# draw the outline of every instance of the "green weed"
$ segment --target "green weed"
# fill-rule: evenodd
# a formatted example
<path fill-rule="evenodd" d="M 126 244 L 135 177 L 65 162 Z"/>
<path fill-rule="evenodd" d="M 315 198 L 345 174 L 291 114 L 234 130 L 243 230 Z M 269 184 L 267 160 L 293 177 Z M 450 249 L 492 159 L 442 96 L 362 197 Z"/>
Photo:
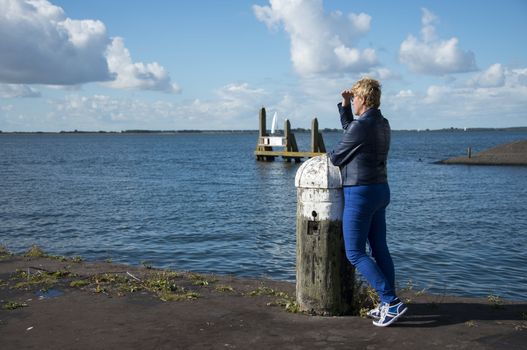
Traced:
<path fill-rule="evenodd" d="M 52 259 L 57 260 L 63 262 L 65 262 L 69 260 L 64 256 L 58 256 L 50 255 L 46 255 L 46 257 Z"/>
<path fill-rule="evenodd" d="M 277 291 L 271 288 L 265 286 L 262 286 L 244 295 L 253 296 L 260 296 L 262 295 L 279 297 L 283 297 L 287 296 L 287 293 L 279 291 Z"/>
<path fill-rule="evenodd" d="M 69 286 L 75 288 L 80 288 L 88 285 L 91 283 L 87 280 L 75 280 L 70 282 Z"/>
<path fill-rule="evenodd" d="M 76 281 L 75 285 L 82 286 L 93 283 L 94 287 L 93 291 L 96 293 L 105 293 L 109 294 L 117 291 L 118 296 L 123 293 L 133 293 L 142 290 L 153 294 L 163 301 L 176 301 L 197 299 L 201 296 L 197 293 L 192 291 L 188 291 L 176 283 L 176 279 L 178 279 L 182 276 L 177 272 L 161 271 L 159 272 L 155 271 L 140 279 L 130 274 L 132 278 L 114 273 L 107 273 L 95 275 L 90 277 L 89 281 Z M 196 280 L 202 282 L 204 280 Z"/>
<path fill-rule="evenodd" d="M 464 324 L 469 327 L 477 327 L 477 323 L 473 320 L 468 320 L 470 321 L 466 321 Z"/>
<path fill-rule="evenodd" d="M 427 289 L 428 288 L 425 288 L 421 290 L 416 292 L 415 295 L 416 296 L 421 296 L 425 294 Z"/>
<path fill-rule="evenodd" d="M 17 271 L 11 279 L 14 280 L 22 280 L 15 284 L 14 288 L 19 289 L 25 289 L 27 290 L 37 286 L 42 289 L 46 289 L 50 287 L 59 282 L 60 279 L 70 276 L 72 274 L 68 271 L 59 270 L 52 272 L 43 271 L 39 271 L 31 273 L 29 269 L 26 271 L 18 269 Z"/>
<path fill-rule="evenodd" d="M 7 247 L 0 245 L 0 260 L 7 259 L 14 255 L 12 253 L 8 251 Z"/>
<path fill-rule="evenodd" d="M 42 257 L 46 257 L 48 256 L 41 248 L 36 245 L 32 245 L 30 249 L 24 254 L 25 257 L 38 258 Z"/>
<path fill-rule="evenodd" d="M 176 291 L 178 290 L 178 286 L 173 279 L 174 279 L 173 275 L 164 272 L 160 272 L 162 273 L 157 273 L 150 276 L 141 283 L 148 290 L 153 292 Z"/>
<path fill-rule="evenodd" d="M 288 312 L 293 313 L 297 313 L 301 312 L 300 305 L 294 300 L 287 300 L 284 306 L 285 310 Z"/>
<path fill-rule="evenodd" d="M 218 285 L 215 289 L 216 291 L 221 292 L 234 292 L 234 288 L 232 286 L 224 285 Z"/>
<path fill-rule="evenodd" d="M 501 298 L 499 296 L 490 294 L 492 295 L 487 296 L 487 299 L 493 308 L 499 309 L 503 308 L 503 302 Z"/>
<path fill-rule="evenodd" d="M 99 285 L 101 284 L 96 284 L 94 291 L 96 293 L 103 293 L 107 294 L 109 292 L 107 288 L 103 286 Z"/>
<path fill-rule="evenodd" d="M 297 302 L 294 297 L 285 292 L 276 290 L 266 286 L 261 286 L 254 290 L 248 293 L 242 294 L 244 295 L 253 297 L 254 296 L 270 296 L 276 299 L 266 304 L 269 306 L 279 306 L 283 308 L 288 312 L 295 313 L 301 312 L 300 306 Z"/>
<path fill-rule="evenodd" d="M 352 313 L 364 318 L 368 317 L 367 316 L 367 312 L 381 302 L 375 290 L 371 287 L 367 286 L 360 280 L 356 280 L 355 285 L 354 296 L 352 308 Z"/>
<path fill-rule="evenodd" d="M 414 289 L 414 285 L 412 280 L 408 280 L 406 285 L 401 291 L 405 292 L 405 291 L 409 292 L 413 290 Z"/>
<path fill-rule="evenodd" d="M 159 294 L 158 294 L 161 300 L 164 301 L 175 301 L 194 300 L 200 298 L 200 294 L 196 292 L 190 291 L 186 291 L 188 292 L 176 293 L 163 292 Z"/>
<path fill-rule="evenodd" d="M 91 275 L 91 279 L 97 284 L 104 283 L 110 284 L 111 283 L 124 283 L 129 282 L 127 278 L 118 274 L 112 273 L 102 273 L 104 274 L 100 274 L 92 276 Z"/>
<path fill-rule="evenodd" d="M 20 308 L 29 306 L 25 303 L 21 303 L 10 301 L 9 301 L 5 303 L 4 302 L 3 309 L 8 310 L 14 310 Z"/>
<path fill-rule="evenodd" d="M 208 278 L 207 276 L 195 273 L 188 273 L 187 275 L 192 281 L 193 279 L 193 285 L 202 286 L 207 286 L 211 283 L 213 283 L 217 282 L 217 280 L 213 278 Z"/>
<path fill-rule="evenodd" d="M 209 284 L 210 283 L 206 280 L 197 280 L 193 282 L 193 285 L 198 286 L 208 286 Z"/>
<path fill-rule="evenodd" d="M 44 252 L 40 247 L 36 245 L 32 245 L 30 249 L 25 253 L 24 252 L 23 256 L 31 258 L 47 258 L 57 260 L 63 262 L 68 261 L 67 257 L 56 255 L 51 255 Z M 71 261 L 75 261 L 76 257 Z"/>

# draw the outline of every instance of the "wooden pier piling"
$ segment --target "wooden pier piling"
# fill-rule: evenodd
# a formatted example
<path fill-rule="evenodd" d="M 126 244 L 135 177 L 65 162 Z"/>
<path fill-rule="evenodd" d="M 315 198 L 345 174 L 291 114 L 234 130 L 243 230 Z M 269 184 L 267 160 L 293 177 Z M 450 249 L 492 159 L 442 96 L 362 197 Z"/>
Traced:
<path fill-rule="evenodd" d="M 290 163 L 293 158 L 296 162 L 300 162 L 304 158 L 309 158 L 321 155 L 326 153 L 326 151 L 322 135 L 318 130 L 318 122 L 316 118 L 313 118 L 311 132 L 311 152 L 299 151 L 295 136 L 292 132 L 290 122 L 286 119 L 284 123 L 284 131 L 283 136 L 268 135 L 266 128 L 266 113 L 265 108 L 261 108 L 259 115 L 259 135 L 255 153 L 257 161 L 274 161 L 276 157 L 281 157 Z M 273 150 L 273 147 L 283 147 L 282 151 Z"/>

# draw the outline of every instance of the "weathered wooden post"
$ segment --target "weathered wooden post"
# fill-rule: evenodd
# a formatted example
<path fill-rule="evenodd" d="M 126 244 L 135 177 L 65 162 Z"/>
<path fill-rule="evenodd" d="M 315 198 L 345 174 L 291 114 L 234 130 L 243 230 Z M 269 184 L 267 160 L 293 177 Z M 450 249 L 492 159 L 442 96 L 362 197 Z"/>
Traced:
<path fill-rule="evenodd" d="M 312 158 L 304 163 L 297 171 L 294 184 L 297 188 L 297 209 L 296 236 L 297 240 L 296 255 L 296 297 L 301 309 L 314 314 L 325 315 L 338 315 L 352 313 L 354 283 L 355 279 L 354 269 L 347 259 L 345 254 L 342 233 L 342 220 L 343 198 L 341 187 L 341 177 L 339 168 L 332 165 L 326 154 Z"/>
<path fill-rule="evenodd" d="M 322 135 L 321 134 L 318 130 L 318 122 L 317 118 L 313 118 L 312 122 L 311 133 L 311 152 L 320 152 L 325 153 L 326 151 L 325 146 Z"/>
<path fill-rule="evenodd" d="M 290 123 L 288 119 L 286 119 L 284 123 L 284 135 L 286 140 L 286 144 L 285 149 L 286 152 L 295 153 L 299 151 L 298 148 L 295 136 L 291 131 L 291 127 Z M 295 162 L 300 162 L 301 158 L 299 157 L 295 157 Z M 291 162 L 291 157 L 286 157 L 287 162 Z"/>
<path fill-rule="evenodd" d="M 259 137 L 268 136 L 267 134 L 266 123 L 266 111 L 264 107 L 262 107 L 259 113 Z"/>
<path fill-rule="evenodd" d="M 266 127 L 266 111 L 264 107 L 262 107 L 259 114 L 259 132 L 258 143 L 256 149 L 256 151 L 272 151 L 272 147 L 268 146 L 264 146 L 260 145 L 262 138 L 268 136 L 267 130 Z M 275 161 L 274 160 L 274 156 L 257 156 L 257 160 Z"/>

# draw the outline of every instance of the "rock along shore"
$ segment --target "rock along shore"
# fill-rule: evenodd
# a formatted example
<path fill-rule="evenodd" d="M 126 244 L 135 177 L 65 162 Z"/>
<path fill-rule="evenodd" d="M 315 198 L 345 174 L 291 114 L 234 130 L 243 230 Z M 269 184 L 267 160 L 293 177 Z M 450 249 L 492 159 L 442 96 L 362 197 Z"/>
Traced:
<path fill-rule="evenodd" d="M 524 349 L 527 343 L 527 302 L 509 302 L 493 296 L 483 299 L 430 295 L 408 289 L 400 294 L 409 304 L 409 310 L 404 318 L 388 328 L 375 328 L 369 319 L 354 316 L 322 317 L 295 312 L 294 284 L 262 279 L 244 279 L 232 277 L 169 271 L 115 264 L 108 262 L 84 262 L 80 259 L 70 259 L 45 256 L 29 257 L 9 254 L 0 250 L 0 346 L 1 350 L 20 349 L 284 349 Z"/>
<path fill-rule="evenodd" d="M 478 165 L 516 165 L 527 166 L 527 140 L 522 140 L 497 146 L 471 156 L 470 158 L 467 156 L 456 157 L 440 161 L 437 163 L 444 164 L 455 164 Z"/>

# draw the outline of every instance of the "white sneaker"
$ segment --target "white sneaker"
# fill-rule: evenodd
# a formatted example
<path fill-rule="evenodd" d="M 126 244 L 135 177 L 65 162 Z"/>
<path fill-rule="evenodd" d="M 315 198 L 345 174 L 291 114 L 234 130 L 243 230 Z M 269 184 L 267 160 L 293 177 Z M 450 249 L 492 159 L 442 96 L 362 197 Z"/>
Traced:
<path fill-rule="evenodd" d="M 378 304 L 375 308 L 370 310 L 367 312 L 367 316 L 374 319 L 380 319 L 381 315 L 381 311 L 380 310 L 381 304 Z"/>
<path fill-rule="evenodd" d="M 394 322 L 400 317 L 408 310 L 407 306 L 398 299 L 397 299 L 388 304 L 382 304 L 380 308 L 380 318 L 373 321 L 374 326 L 384 327 L 388 326 Z"/>

